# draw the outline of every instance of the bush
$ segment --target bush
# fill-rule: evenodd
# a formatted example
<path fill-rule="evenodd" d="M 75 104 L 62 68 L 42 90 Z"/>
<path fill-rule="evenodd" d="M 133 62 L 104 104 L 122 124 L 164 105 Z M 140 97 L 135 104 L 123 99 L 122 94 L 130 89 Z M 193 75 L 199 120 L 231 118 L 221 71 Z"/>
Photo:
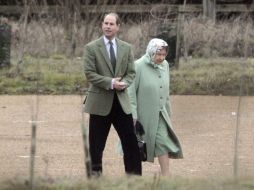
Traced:
<path fill-rule="evenodd" d="M 254 55 L 254 35 L 253 37 L 254 29 L 254 23 L 252 18 L 247 15 L 243 15 L 225 20 L 219 20 L 215 23 L 210 20 L 205 20 L 200 17 L 191 17 L 186 19 L 184 23 L 183 33 L 184 37 L 184 41 L 183 41 L 186 53 L 195 57 L 246 57 Z"/>

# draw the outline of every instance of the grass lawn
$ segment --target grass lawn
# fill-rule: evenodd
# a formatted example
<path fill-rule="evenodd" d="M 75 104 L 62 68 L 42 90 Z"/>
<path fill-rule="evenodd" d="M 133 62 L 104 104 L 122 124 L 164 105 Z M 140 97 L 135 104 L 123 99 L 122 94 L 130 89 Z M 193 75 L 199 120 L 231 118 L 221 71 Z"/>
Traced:
<path fill-rule="evenodd" d="M 179 69 L 172 67 L 171 70 L 171 94 L 178 95 L 239 95 L 240 87 L 241 85 L 242 95 L 254 95 L 254 59 L 232 58 L 218 58 L 210 59 L 198 58 L 194 58 L 187 60 L 181 60 Z M 37 58 L 26 56 L 23 63 L 18 65 L 13 63 L 10 68 L 2 68 L 0 71 L 0 94 L 80 94 L 84 94 L 87 87 L 88 86 L 84 75 L 82 58 L 75 58 L 71 60 L 61 55 L 56 55 L 49 58 Z M 15 59 L 11 61 L 15 63 Z"/>

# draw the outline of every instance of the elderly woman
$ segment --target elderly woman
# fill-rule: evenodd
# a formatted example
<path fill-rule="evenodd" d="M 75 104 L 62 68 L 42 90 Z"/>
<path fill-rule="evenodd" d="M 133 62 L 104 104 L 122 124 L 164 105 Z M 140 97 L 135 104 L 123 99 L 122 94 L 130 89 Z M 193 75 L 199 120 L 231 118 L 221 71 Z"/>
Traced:
<path fill-rule="evenodd" d="M 154 158 L 157 157 L 160 165 L 162 175 L 164 176 L 169 175 L 169 158 L 183 158 L 182 151 L 179 141 L 172 127 L 171 118 L 170 120 L 171 113 L 169 89 L 170 85 L 170 80 L 169 67 L 168 63 L 165 59 L 168 53 L 168 45 L 163 39 L 154 38 L 149 43 L 147 47 L 146 54 L 135 62 L 136 72 L 136 79 L 128 89 L 128 92 L 130 97 L 133 119 L 135 124 L 137 120 L 143 125 L 145 132 L 144 139 L 147 144 L 147 161 L 154 162 Z"/>

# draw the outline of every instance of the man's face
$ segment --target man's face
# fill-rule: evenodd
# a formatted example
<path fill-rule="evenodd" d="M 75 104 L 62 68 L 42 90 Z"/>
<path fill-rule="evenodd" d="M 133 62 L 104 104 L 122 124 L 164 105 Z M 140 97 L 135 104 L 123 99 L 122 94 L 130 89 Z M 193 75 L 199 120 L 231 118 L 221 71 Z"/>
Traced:
<path fill-rule="evenodd" d="M 102 29 L 105 36 L 110 40 L 114 38 L 119 30 L 119 25 L 117 25 L 115 16 L 111 15 L 107 15 L 104 19 L 104 21 L 102 23 Z"/>

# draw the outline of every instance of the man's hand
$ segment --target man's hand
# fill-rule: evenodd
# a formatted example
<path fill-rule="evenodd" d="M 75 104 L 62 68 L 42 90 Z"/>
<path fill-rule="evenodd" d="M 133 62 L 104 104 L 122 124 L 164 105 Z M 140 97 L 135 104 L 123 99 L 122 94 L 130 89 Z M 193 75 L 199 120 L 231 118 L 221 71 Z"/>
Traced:
<path fill-rule="evenodd" d="M 128 85 L 124 82 L 120 80 L 123 78 L 119 77 L 116 77 L 118 78 L 114 78 L 114 84 L 113 85 L 114 89 L 118 90 L 121 91 L 119 90 L 124 90 L 127 86 Z"/>

